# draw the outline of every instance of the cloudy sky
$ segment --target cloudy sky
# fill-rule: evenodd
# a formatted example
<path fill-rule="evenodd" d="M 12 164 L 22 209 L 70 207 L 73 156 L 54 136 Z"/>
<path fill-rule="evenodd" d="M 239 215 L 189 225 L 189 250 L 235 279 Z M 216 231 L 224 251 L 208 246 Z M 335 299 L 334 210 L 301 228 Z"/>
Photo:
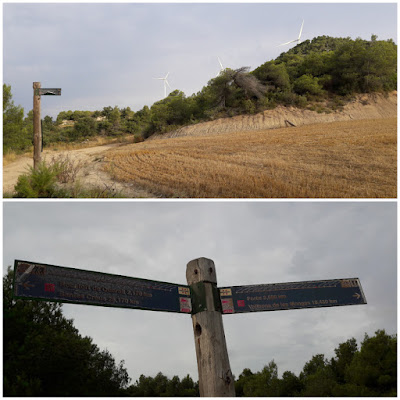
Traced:
<path fill-rule="evenodd" d="M 334 347 L 354 336 L 359 343 L 367 332 L 371 336 L 377 329 L 384 329 L 391 334 L 397 333 L 396 202 L 197 202 L 165 201 L 29 202 L 4 200 L 3 271 L 17 259 L 182 284 L 186 284 L 186 265 L 192 259 L 206 257 L 215 261 L 219 288 L 225 286 L 360 277 L 368 305 L 226 315 L 223 318 L 232 371 L 237 377 L 246 367 L 258 372 L 273 359 L 278 365 L 280 376 L 286 369 L 299 374 L 305 362 L 321 352 L 329 358 L 334 356 Z M 66 316 L 73 319 L 81 334 L 90 336 L 101 349 L 107 348 L 119 363 L 123 358 L 133 383 L 142 374 L 154 376 L 160 371 L 170 377 L 190 375 L 198 380 L 191 316 L 182 314 L 65 304 L 63 308 Z"/>
<path fill-rule="evenodd" d="M 62 97 L 43 97 L 41 114 L 56 117 L 60 111 L 102 109 L 106 106 L 130 107 L 135 111 L 164 97 L 163 81 L 152 79 L 170 74 L 168 79 L 172 90 L 178 89 L 189 95 L 197 92 L 219 73 L 218 56 L 225 67 L 236 68 L 244 66 L 255 68 L 293 46 L 276 47 L 277 45 L 297 38 L 304 18 L 303 40 L 322 35 L 368 39 L 375 33 L 382 41 L 391 38 L 397 41 L 397 3 L 365 3 L 252 3 L 199 3 L 155 4 L 125 3 L 121 4 L 95 3 L 11 3 L 3 4 L 3 78 L 5 83 L 11 86 L 15 104 L 22 105 L 26 112 L 32 109 L 32 82 L 39 81 L 46 88 L 62 88 Z"/>

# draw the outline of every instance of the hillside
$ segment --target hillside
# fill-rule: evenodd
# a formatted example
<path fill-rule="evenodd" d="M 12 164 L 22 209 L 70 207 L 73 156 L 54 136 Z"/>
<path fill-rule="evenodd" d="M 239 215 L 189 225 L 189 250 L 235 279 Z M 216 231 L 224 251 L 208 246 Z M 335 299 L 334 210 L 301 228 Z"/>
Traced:
<path fill-rule="evenodd" d="M 165 98 L 137 111 L 108 106 L 96 111 L 61 111 L 55 121 L 47 115 L 43 120 L 43 144 L 48 157 L 52 158 L 51 146 L 78 144 L 88 147 L 97 139 L 120 142 L 121 146 L 79 152 L 79 162 L 85 165 L 78 177 L 82 185 L 91 185 L 94 180 L 107 187 L 127 190 L 127 197 L 323 197 L 396 198 L 397 169 L 397 46 L 392 39 L 381 41 L 373 34 L 370 40 L 343 38 L 320 37 L 305 41 L 251 71 L 246 67 L 235 69 L 226 68 L 208 82 L 200 92 L 187 97 L 182 91 L 174 90 Z M 3 154 L 21 154 L 32 146 L 32 112 L 24 119 L 24 110 L 12 102 L 11 87 L 3 84 Z M 11 164 L 4 168 L 4 186 L 11 187 L 23 164 L 16 168 Z M 10 178 L 12 168 L 15 175 Z"/>
<path fill-rule="evenodd" d="M 362 95 L 346 105 L 342 112 L 323 113 L 290 107 L 279 107 L 256 115 L 225 118 L 190 126 L 165 134 L 152 137 L 141 143 L 129 144 L 117 143 L 112 145 L 65 151 L 45 150 L 43 154 L 47 161 L 60 157 L 67 157 L 81 165 L 77 178 L 81 185 L 88 187 L 98 185 L 120 190 L 128 197 L 315 197 L 396 198 L 397 169 L 397 93 L 393 92 L 388 95 Z M 3 167 L 3 190 L 11 192 L 19 175 L 26 172 L 27 165 L 32 165 L 32 158 L 23 157 Z M 297 126 L 286 127 L 288 121 Z"/>
<path fill-rule="evenodd" d="M 268 110 L 254 115 L 246 115 L 227 118 L 222 118 L 214 121 L 210 121 L 180 128 L 174 131 L 150 137 L 154 139 L 179 137 L 186 136 L 193 136 L 210 135 L 242 131 L 253 131 L 294 126 L 300 126 L 318 123 L 355 120 L 387 118 L 397 117 L 397 92 L 394 91 L 386 95 L 382 94 L 365 94 L 355 96 L 354 100 L 345 105 L 341 111 L 332 111 L 328 113 L 322 112 L 318 112 L 300 108 L 279 106 L 272 110 Z"/>
<path fill-rule="evenodd" d="M 238 130 L 264 129 L 321 122 L 349 119 L 386 117 L 386 111 L 370 114 L 368 104 L 375 110 L 382 102 L 385 110 L 394 108 L 393 95 L 386 99 L 384 95 L 397 89 L 397 46 L 392 39 L 381 41 L 373 34 L 369 40 L 321 36 L 301 43 L 282 53 L 274 60 L 267 61 L 250 72 L 249 66 L 235 69 L 227 68 L 214 77 L 198 92 L 189 96 L 177 89 L 150 106 L 145 105 L 141 110 L 133 111 L 130 107 L 106 106 L 101 110 L 91 111 L 78 110 L 61 111 L 54 122 L 50 116 L 44 116 L 42 127 L 44 148 L 56 143 L 79 143 L 97 137 L 117 138 L 127 136 L 133 141 L 140 142 L 154 135 L 164 134 L 168 137 L 179 135 L 204 134 L 215 131 L 212 127 L 218 125 L 217 132 L 230 132 Z M 24 110 L 12 102 L 11 87 L 4 84 L 3 125 L 3 154 L 10 152 L 22 153 L 32 145 L 33 117 L 31 110 L 24 120 Z M 353 108 L 359 102 L 366 107 Z M 348 104 L 349 99 L 355 99 L 353 103 Z M 337 112 L 344 108 L 344 113 Z"/>

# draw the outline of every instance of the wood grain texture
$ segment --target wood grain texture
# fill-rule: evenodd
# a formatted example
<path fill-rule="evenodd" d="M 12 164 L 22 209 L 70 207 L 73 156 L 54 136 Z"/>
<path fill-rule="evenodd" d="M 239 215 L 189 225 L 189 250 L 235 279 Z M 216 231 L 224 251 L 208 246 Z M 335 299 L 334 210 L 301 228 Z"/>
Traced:
<path fill-rule="evenodd" d="M 34 82 L 33 85 L 33 125 L 34 139 L 33 137 L 34 143 L 34 153 L 33 157 L 34 163 L 34 169 L 36 169 L 41 161 L 41 151 L 42 143 L 41 134 L 42 136 L 41 129 L 41 96 L 35 93 L 41 88 L 41 82 Z"/>
<path fill-rule="evenodd" d="M 199 377 L 199 384 L 200 396 L 205 397 L 235 397 L 234 381 L 230 367 L 225 337 L 221 312 L 215 310 L 215 305 L 213 295 L 213 286 L 216 286 L 217 282 L 214 262 L 206 258 L 199 258 L 188 263 L 187 268 L 187 281 L 189 285 L 200 282 L 204 282 L 207 308 L 207 311 L 202 311 L 192 315 L 192 319 Z"/>

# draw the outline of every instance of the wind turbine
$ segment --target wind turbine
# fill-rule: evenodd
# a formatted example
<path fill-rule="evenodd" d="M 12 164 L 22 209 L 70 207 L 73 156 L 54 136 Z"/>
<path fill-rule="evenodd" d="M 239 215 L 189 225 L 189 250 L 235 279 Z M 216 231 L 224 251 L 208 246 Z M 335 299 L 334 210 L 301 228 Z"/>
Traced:
<path fill-rule="evenodd" d="M 152 78 L 154 79 L 163 80 L 164 82 L 164 98 L 168 97 L 167 96 L 167 85 L 171 90 L 171 88 L 168 82 L 167 78 L 169 74 L 169 71 L 166 76 L 163 78 Z"/>
<path fill-rule="evenodd" d="M 296 42 L 300 43 L 300 40 L 303 28 L 304 23 L 304 19 L 303 18 L 302 24 L 301 26 L 299 35 L 297 39 L 284 43 L 280 45 L 277 45 L 279 46 L 277 47 L 282 46 L 292 43 Z"/>

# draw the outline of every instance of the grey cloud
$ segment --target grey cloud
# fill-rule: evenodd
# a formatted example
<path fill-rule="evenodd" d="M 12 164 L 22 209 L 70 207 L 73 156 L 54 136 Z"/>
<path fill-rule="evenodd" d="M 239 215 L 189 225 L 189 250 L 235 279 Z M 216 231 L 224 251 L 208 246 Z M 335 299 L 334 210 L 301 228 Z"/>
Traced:
<path fill-rule="evenodd" d="M 375 330 L 384 328 L 391 334 L 397 330 L 396 209 L 395 202 L 198 202 L 62 202 L 4 202 L 3 271 L 17 258 L 46 263 L 176 283 L 185 283 L 186 264 L 192 259 L 203 256 L 213 259 L 216 265 L 219 286 L 352 277 L 360 277 L 368 303 L 364 306 L 271 312 L 224 316 L 225 330 L 233 373 L 238 376 L 244 368 L 259 370 L 274 358 L 282 372 L 288 370 L 298 373 L 306 361 L 318 352 L 332 358 L 334 347 L 353 336 L 362 341 L 365 331 L 372 335 Z M 154 375 L 160 371 L 170 375 L 197 375 L 191 323 L 189 316 L 136 310 L 124 310 L 87 306 L 64 305 L 65 313 L 71 317 L 82 334 L 91 336 L 99 345 L 110 349 L 117 360 L 124 359 L 131 375 L 135 380 L 142 373 Z M 167 331 L 169 340 L 160 337 L 159 331 Z"/>
<path fill-rule="evenodd" d="M 170 71 L 172 88 L 182 90 L 188 95 L 198 92 L 210 79 L 218 74 L 219 68 L 216 56 L 222 57 L 224 65 L 234 68 L 250 65 L 254 68 L 277 56 L 279 51 L 276 46 L 292 29 L 299 19 L 298 15 L 307 15 L 307 23 L 304 33 L 311 37 L 323 34 L 359 37 L 364 25 L 368 27 L 368 37 L 371 25 L 381 39 L 385 39 L 384 34 L 396 38 L 395 5 L 358 4 L 356 8 L 349 4 L 336 5 L 318 4 L 185 4 L 105 4 L 8 3 L 4 5 L 4 81 L 12 86 L 15 102 L 22 105 L 26 111 L 31 109 L 31 90 L 33 81 L 40 81 L 44 84 L 63 88 L 62 98 L 57 100 L 62 109 L 102 108 L 109 105 L 122 107 L 129 106 L 135 111 L 162 98 L 162 91 L 152 78 Z M 50 103 L 44 112 L 56 115 L 58 107 Z M 341 16 L 340 27 L 333 23 L 335 13 Z M 96 100 L 87 104 L 85 99 L 92 96 Z M 359 22 L 360 6 L 363 13 L 363 20 Z"/>

